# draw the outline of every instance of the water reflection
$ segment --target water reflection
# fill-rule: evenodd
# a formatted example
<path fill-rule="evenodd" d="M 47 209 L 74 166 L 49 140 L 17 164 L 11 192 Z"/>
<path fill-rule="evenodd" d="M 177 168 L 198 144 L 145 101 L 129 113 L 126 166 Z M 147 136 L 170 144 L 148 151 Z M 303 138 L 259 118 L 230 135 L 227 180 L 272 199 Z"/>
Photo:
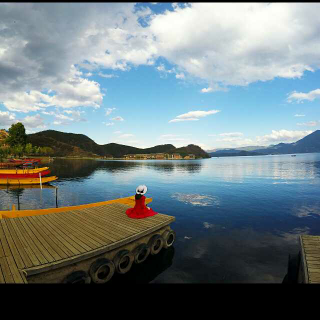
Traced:
<path fill-rule="evenodd" d="M 191 204 L 195 206 L 211 206 L 216 205 L 216 206 L 220 204 L 218 197 L 215 197 L 210 195 L 190 194 L 179 193 L 175 193 L 171 195 L 172 198 L 184 203 L 189 204 Z"/>

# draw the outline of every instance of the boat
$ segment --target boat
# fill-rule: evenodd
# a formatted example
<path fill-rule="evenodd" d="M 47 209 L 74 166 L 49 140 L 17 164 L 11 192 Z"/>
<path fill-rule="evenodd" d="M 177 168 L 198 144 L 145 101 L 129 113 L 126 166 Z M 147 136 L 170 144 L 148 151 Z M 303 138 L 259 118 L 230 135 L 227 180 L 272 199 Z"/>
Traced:
<path fill-rule="evenodd" d="M 44 170 L 39 172 L 31 173 L 10 173 L 2 173 L 2 170 L 0 170 L 0 179 L 15 179 L 34 178 L 39 178 L 39 175 L 41 175 L 41 177 L 48 175 L 52 171 L 48 170 Z M 25 171 L 27 171 L 26 169 Z"/>
<path fill-rule="evenodd" d="M 296 157 L 296 155 L 291 155 L 292 157 Z"/>
<path fill-rule="evenodd" d="M 54 176 L 49 176 L 51 177 L 36 178 L 31 178 L 13 179 L 15 178 L 9 179 L 0 179 L 0 185 L 28 185 L 35 184 L 40 185 L 40 181 L 42 184 L 54 181 L 58 179 L 58 177 Z"/>
<path fill-rule="evenodd" d="M 45 171 L 49 169 L 49 167 L 41 167 L 43 168 L 38 168 L 28 169 L 30 168 L 25 169 L 21 169 L 15 168 L 17 169 L 0 169 L 0 174 L 32 174 L 34 173 L 39 174 L 39 172 Z"/>
<path fill-rule="evenodd" d="M 0 168 L 4 168 L 17 167 L 21 165 L 21 163 L 5 162 L 1 162 L 0 164 Z"/>
<path fill-rule="evenodd" d="M 9 161 L 14 163 L 27 162 L 35 162 L 40 163 L 41 161 L 41 159 L 30 158 L 27 158 L 23 159 L 9 159 Z"/>

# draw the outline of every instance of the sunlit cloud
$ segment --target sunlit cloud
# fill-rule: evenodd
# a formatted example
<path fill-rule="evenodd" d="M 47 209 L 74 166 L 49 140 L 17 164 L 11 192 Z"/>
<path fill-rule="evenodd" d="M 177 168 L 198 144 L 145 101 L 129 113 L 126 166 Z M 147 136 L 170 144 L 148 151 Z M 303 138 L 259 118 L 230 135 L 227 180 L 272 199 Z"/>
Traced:
<path fill-rule="evenodd" d="M 289 95 L 287 99 L 288 102 L 292 102 L 295 101 L 299 102 L 303 102 L 304 100 L 313 101 L 318 98 L 320 98 L 320 89 L 316 89 L 307 93 L 297 92 L 295 91 L 290 94 Z"/>
<path fill-rule="evenodd" d="M 118 116 L 116 117 L 111 119 L 111 120 L 116 121 L 124 121 L 124 119 L 122 117 Z"/>
<path fill-rule="evenodd" d="M 200 119 L 209 115 L 218 113 L 221 110 L 212 110 L 208 111 L 191 111 L 187 113 L 179 115 L 174 119 L 170 120 L 169 123 L 171 122 L 190 121 L 196 121 Z"/>

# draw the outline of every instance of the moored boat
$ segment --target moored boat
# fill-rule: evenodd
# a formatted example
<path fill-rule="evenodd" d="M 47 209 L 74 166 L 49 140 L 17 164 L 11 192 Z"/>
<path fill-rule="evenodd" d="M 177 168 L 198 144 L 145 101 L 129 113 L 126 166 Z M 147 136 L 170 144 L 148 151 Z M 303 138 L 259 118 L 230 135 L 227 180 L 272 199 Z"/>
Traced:
<path fill-rule="evenodd" d="M 49 167 L 41 167 L 43 168 L 23 169 L 0 169 L 0 174 L 30 174 L 35 173 L 39 174 L 39 172 L 45 171 L 49 169 Z"/>
<path fill-rule="evenodd" d="M 3 185 L 26 185 L 37 184 L 39 185 L 41 181 L 41 185 L 42 184 L 54 181 L 58 179 L 59 178 L 55 176 L 52 176 L 48 177 L 42 177 L 40 182 L 40 178 L 32 178 L 14 179 L 0 179 L 0 184 Z"/>
<path fill-rule="evenodd" d="M 42 177 L 48 175 L 52 171 L 48 170 L 44 170 L 39 172 L 31 173 L 2 173 L 2 170 L 0 170 L 0 179 L 16 179 L 35 178 L 39 178 L 39 174 Z M 25 171 L 27 171 L 26 169 Z"/>
<path fill-rule="evenodd" d="M 1 162 L 0 164 L 0 168 L 4 168 L 17 167 L 21 165 L 21 163 L 7 162 Z"/>

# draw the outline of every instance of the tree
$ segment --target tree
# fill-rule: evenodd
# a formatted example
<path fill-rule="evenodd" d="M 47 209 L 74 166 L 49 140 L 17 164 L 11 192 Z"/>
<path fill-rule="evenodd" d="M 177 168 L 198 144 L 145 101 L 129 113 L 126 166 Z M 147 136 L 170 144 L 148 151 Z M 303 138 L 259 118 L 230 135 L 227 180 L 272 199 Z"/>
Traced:
<path fill-rule="evenodd" d="M 26 155 L 31 155 L 33 152 L 33 147 L 31 143 L 28 143 L 27 145 L 26 143 L 25 150 Z"/>
<path fill-rule="evenodd" d="M 23 148 L 26 144 L 27 138 L 26 132 L 25 134 L 25 129 L 24 125 L 20 122 L 17 123 L 12 125 L 9 130 L 9 135 L 7 139 L 6 140 L 7 143 L 12 147 L 19 145 L 23 146 Z"/>

